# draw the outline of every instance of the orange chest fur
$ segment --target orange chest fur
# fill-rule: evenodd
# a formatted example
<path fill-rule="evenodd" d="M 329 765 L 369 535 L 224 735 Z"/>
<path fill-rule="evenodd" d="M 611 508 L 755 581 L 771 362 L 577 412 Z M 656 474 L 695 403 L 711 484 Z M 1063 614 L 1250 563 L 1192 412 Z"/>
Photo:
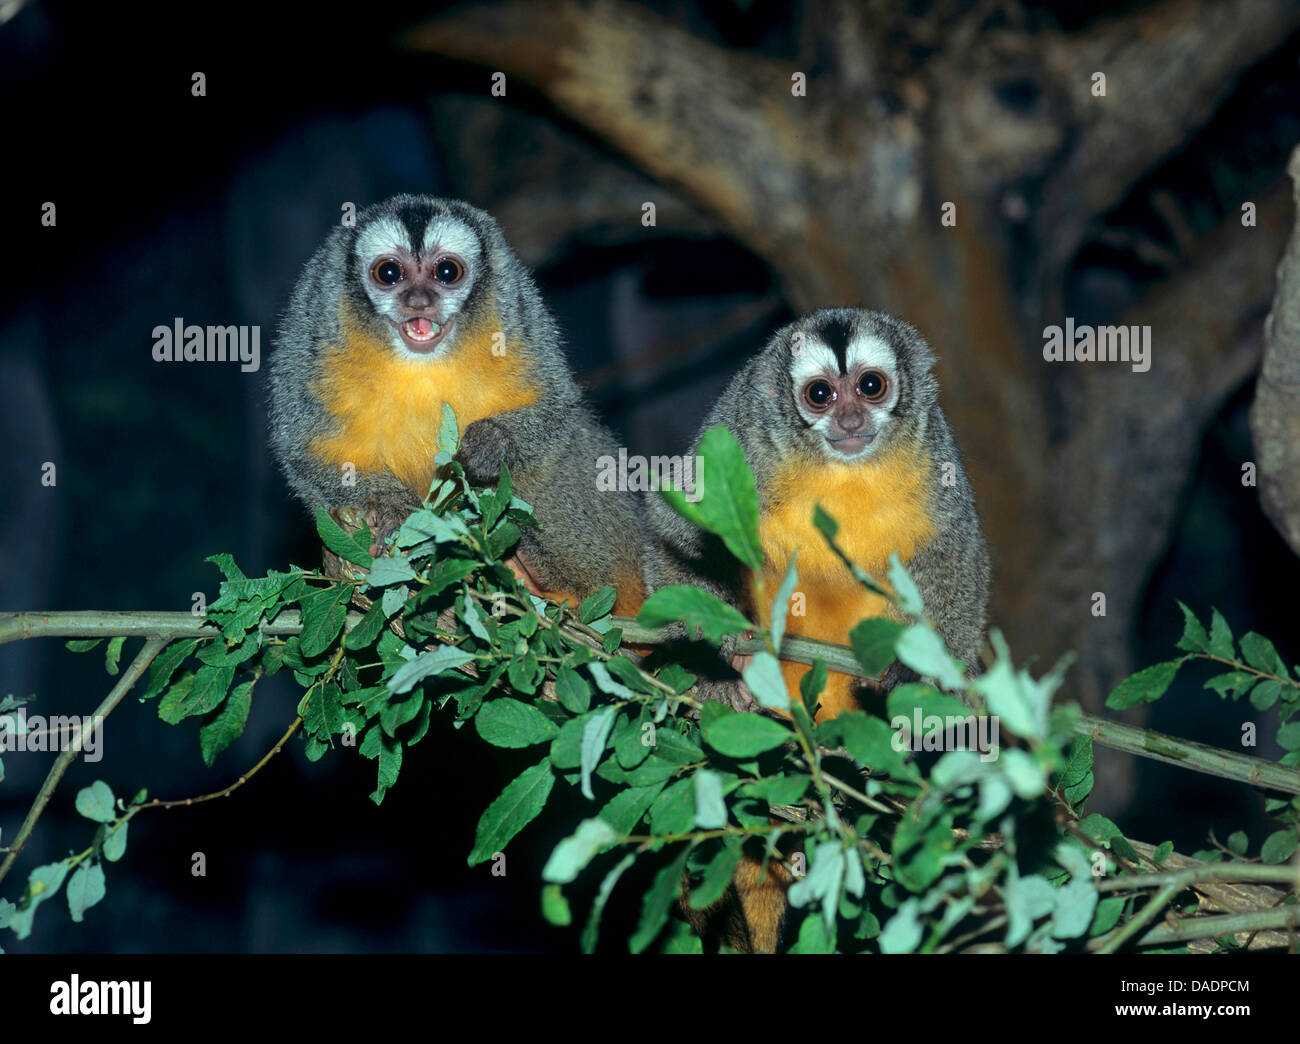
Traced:
<path fill-rule="evenodd" d="M 497 324 L 493 316 L 460 333 L 454 351 L 441 358 L 416 358 L 399 355 L 382 335 L 376 335 L 344 311 L 341 317 L 341 343 L 322 352 L 320 373 L 311 386 L 333 421 L 334 430 L 313 440 L 310 452 L 318 459 L 338 468 L 350 463 L 359 473 L 390 472 L 416 492 L 424 494 L 433 480 L 443 402 L 453 407 L 461 430 L 474 421 L 534 403 L 538 392 L 526 366 L 527 355 L 509 343 L 493 351 Z"/>
<path fill-rule="evenodd" d="M 935 530 L 929 509 L 929 459 L 921 452 L 903 450 L 862 464 L 798 463 L 782 471 L 772 480 L 760 522 L 760 536 L 765 557 L 763 572 L 767 603 L 774 596 L 794 551 L 798 551 L 798 581 L 787 624 L 789 632 L 844 644 L 857 621 L 888 611 L 886 600 L 863 589 L 811 522 L 817 503 L 839 523 L 836 541 L 849 557 L 877 579 L 884 580 L 890 554 L 897 551 L 904 564 L 933 539 Z M 759 613 L 766 622 L 771 606 L 760 603 Z"/>

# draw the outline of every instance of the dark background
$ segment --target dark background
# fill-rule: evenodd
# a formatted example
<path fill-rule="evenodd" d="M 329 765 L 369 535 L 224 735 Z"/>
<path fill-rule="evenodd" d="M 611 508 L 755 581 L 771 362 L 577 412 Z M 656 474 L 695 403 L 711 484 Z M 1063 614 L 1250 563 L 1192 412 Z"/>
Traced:
<path fill-rule="evenodd" d="M 0 90 L 5 112 L 6 277 L 0 285 L 1 609 L 189 610 L 195 591 L 215 599 L 219 576 L 203 557 L 229 550 L 249 575 L 319 559 L 310 521 L 289 495 L 265 448 L 265 365 L 277 316 L 300 268 L 350 200 L 359 207 L 399 191 L 455 195 L 493 211 L 539 281 L 566 334 L 572 363 L 630 453 L 681 452 L 730 376 L 775 327 L 804 309 L 785 272 L 677 186 L 665 184 L 552 104 L 544 92 L 512 79 L 506 99 L 491 98 L 489 68 L 400 48 L 396 35 L 436 7 L 370 5 L 345 16 L 266 5 L 178 8 L 28 3 L 0 29 Z M 108 866 L 109 898 L 73 926 L 61 898 L 40 910 L 32 938 L 2 943 L 13 952 L 509 951 L 574 948 L 576 934 L 547 927 L 539 915 L 537 873 L 552 845 L 583 812 L 576 798 L 512 842 L 507 878 L 464 867 L 479 812 L 530 759 L 487 748 L 473 736 L 437 726 L 405 760 L 400 781 L 378 809 L 368 799 L 375 765 L 344 749 L 310 765 L 295 741 L 234 797 L 204 806 L 137 816 L 124 861 Z M 1168 658 L 1182 624 L 1174 599 L 1272 637 L 1289 662 L 1300 657 L 1293 598 L 1300 567 L 1238 480 L 1249 446 L 1253 371 L 1205 411 L 1161 552 L 1142 572 L 1140 604 L 1118 635 L 1127 668 Z M 1172 195 L 1197 234 L 1261 186 L 1276 185 L 1300 129 L 1296 36 L 1289 30 L 1248 65 L 1193 133 L 1100 217 L 1071 257 L 1063 287 L 1072 315 L 1110 315 L 1168 277 L 1167 255 L 1185 247 L 1161 231 L 1133 243 L 1132 230 L 1152 223 L 1151 194 Z M 86 845 L 92 829 L 71 810 L 75 790 L 100 777 L 118 793 L 181 797 L 220 789 L 258 760 L 291 719 L 299 694 L 285 676 L 260 685 L 246 735 L 206 771 L 192 720 L 172 729 L 129 697 L 106 725 L 104 761 L 71 769 L 1 894 L 14 899 L 31 868 Z M 1256 846 L 1269 829 L 1257 798 L 1246 789 L 1143 762 L 1102 806 L 1133 836 L 1190 850 L 1242 826 Z M 87 713 L 109 688 L 99 651 L 77 656 L 47 639 L 0 647 L 0 694 L 37 695 L 31 713 Z M 786 59 L 801 54 L 807 4 L 719 2 L 659 5 L 666 19 L 716 47 Z M 150 330 L 179 316 L 192 323 L 261 325 L 263 371 L 246 375 L 235 365 L 154 363 Z M 1146 721 L 1167 732 L 1232 748 L 1244 715 L 1187 677 Z M 12 838 L 47 767 L 46 757 L 9 753 L 0 792 L 0 829 Z M 1068 36 L 1150 4 L 999 4 Z M 942 20 L 953 5 L 911 3 L 916 18 Z M 657 201 L 659 226 L 642 227 L 640 201 Z M 57 227 L 40 227 L 40 205 L 57 203 Z M 57 463 L 58 486 L 40 485 L 42 462 Z M 207 97 L 190 96 L 193 71 L 207 74 Z M 192 853 L 206 853 L 207 876 L 190 875 Z M 1045 586 L 1032 599 L 1050 607 L 1058 593 Z M 1259 304 L 1241 305 L 1258 326 Z"/>

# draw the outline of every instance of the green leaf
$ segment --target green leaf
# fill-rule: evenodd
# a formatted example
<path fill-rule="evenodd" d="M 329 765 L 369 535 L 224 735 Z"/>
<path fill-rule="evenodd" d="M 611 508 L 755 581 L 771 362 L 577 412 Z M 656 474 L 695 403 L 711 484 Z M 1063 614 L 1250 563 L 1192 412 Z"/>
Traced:
<path fill-rule="evenodd" d="M 1056 905 L 1056 890 L 1041 874 L 1013 878 L 1003 886 L 1009 922 L 1006 937 L 1007 945 L 1013 947 L 1020 945 L 1029 935 L 1037 918 L 1053 912 Z"/>
<path fill-rule="evenodd" d="M 741 842 L 736 838 L 728 838 L 706 869 L 701 882 L 690 891 L 689 906 L 693 909 L 700 910 L 706 908 L 719 900 L 732 880 L 742 855 Z"/>
<path fill-rule="evenodd" d="M 474 866 L 491 858 L 498 852 L 503 851 L 508 842 L 540 813 L 550 795 L 555 779 L 549 759 L 544 759 L 509 783 L 483 814 L 478 823 L 474 847 L 468 859 L 468 866 Z"/>
<path fill-rule="evenodd" d="M 904 626 L 883 616 L 861 620 L 850 632 L 849 638 L 855 657 L 869 677 L 878 677 L 895 659 L 894 645 L 904 630 Z"/>
<path fill-rule="evenodd" d="M 110 862 L 117 862 L 125 852 L 127 844 L 129 821 L 123 821 L 112 830 L 106 833 L 102 847 L 103 857 Z"/>
<path fill-rule="evenodd" d="M 458 452 L 460 436 L 460 430 L 456 415 L 452 406 L 443 401 L 441 408 L 441 419 L 438 437 L 438 444 L 439 450 L 453 457 Z"/>
<path fill-rule="evenodd" d="M 600 690 L 619 699 L 628 700 L 635 700 L 636 694 L 612 677 L 606 665 L 595 660 L 586 665 L 597 685 Z"/>
<path fill-rule="evenodd" d="M 663 791 L 653 804 L 649 812 L 650 829 L 654 834 L 662 836 L 674 836 L 690 830 L 693 824 L 694 812 L 693 796 L 694 792 L 694 781 L 689 776 L 676 780 Z"/>
<path fill-rule="evenodd" d="M 403 522 L 394 537 L 394 545 L 399 548 L 408 548 L 432 540 L 436 543 L 454 543 L 469 539 L 469 531 L 464 522 L 458 515 L 443 515 L 429 508 L 422 508 L 411 515 Z"/>
<path fill-rule="evenodd" d="M 896 778 L 917 778 L 917 771 L 906 762 L 907 750 L 895 750 L 894 741 L 896 734 L 892 728 L 879 718 L 869 717 L 861 711 L 849 711 L 840 714 L 835 720 L 845 747 L 857 763 Z"/>
<path fill-rule="evenodd" d="M 9 926 L 15 933 L 18 939 L 29 938 L 35 913 L 41 903 L 55 896 L 62 885 L 68 870 L 68 861 L 64 860 L 57 863 L 48 864 L 35 868 L 29 875 L 26 890 L 27 901 L 25 907 L 10 911 Z"/>
<path fill-rule="evenodd" d="M 343 603 L 350 589 L 340 583 L 326 588 L 313 591 L 300 599 L 302 630 L 300 636 L 300 649 L 304 657 L 313 658 L 328 649 L 341 630 L 346 616 L 346 609 Z"/>
<path fill-rule="evenodd" d="M 1248 847 L 1248 837 L 1245 832 L 1240 830 L 1232 833 L 1227 840 L 1227 846 L 1236 856 L 1244 856 Z"/>
<path fill-rule="evenodd" d="M 72 652 L 77 653 L 87 652 L 93 650 L 104 639 L 72 639 L 65 642 L 65 648 Z"/>
<path fill-rule="evenodd" d="M 199 639 L 189 639 L 169 646 L 156 658 L 152 666 L 148 684 L 141 698 L 142 702 L 156 695 L 170 683 L 172 676 L 179 665 L 192 654 L 199 643 Z"/>
<path fill-rule="evenodd" d="M 79 924 L 83 919 L 85 911 L 103 899 L 106 895 L 105 876 L 102 868 L 99 863 L 82 863 L 73 873 L 67 884 L 66 890 L 71 919 Z"/>
<path fill-rule="evenodd" d="M 1261 848 L 1260 858 L 1263 863 L 1270 864 L 1280 864 L 1289 860 L 1300 842 L 1300 838 L 1295 827 L 1291 827 L 1274 832 L 1264 842 Z"/>
<path fill-rule="evenodd" d="M 765 651 L 760 651 L 754 655 L 742 673 L 743 681 L 762 706 L 786 711 L 789 707 L 789 699 L 780 663 L 773 655 Z"/>
<path fill-rule="evenodd" d="M 821 657 L 816 657 L 810 670 L 801 676 L 799 684 L 801 697 L 809 715 L 814 715 L 820 696 L 824 690 L 828 680 L 828 671 L 825 663 Z"/>
<path fill-rule="evenodd" d="M 1231 671 L 1216 676 L 1205 683 L 1204 688 L 1212 690 L 1218 693 L 1220 697 L 1236 700 L 1243 694 L 1250 691 L 1258 679 L 1257 675 L 1243 671 Z"/>
<path fill-rule="evenodd" d="M 1093 920 L 1088 932 L 1089 936 L 1094 937 L 1107 933 L 1117 924 L 1127 901 L 1125 897 L 1111 897 L 1099 901 Z"/>
<path fill-rule="evenodd" d="M 1283 689 L 1283 683 L 1276 680 L 1270 679 L 1262 681 L 1251 690 L 1249 699 L 1251 704 L 1256 710 L 1265 711 L 1272 707 L 1277 701 Z"/>
<path fill-rule="evenodd" d="M 506 748 L 521 748 L 553 740 L 559 733 L 559 728 L 536 707 L 514 699 L 502 697 L 486 703 L 475 717 L 475 726 L 480 736 L 491 745 Z"/>
<path fill-rule="evenodd" d="M 840 528 L 838 522 L 823 509 L 820 504 L 815 504 L 812 519 L 813 526 L 821 533 L 828 542 L 833 542 Z"/>
<path fill-rule="evenodd" d="M 898 659 L 924 677 L 933 678 L 941 686 L 950 690 L 962 690 L 966 684 L 960 665 L 949 653 L 942 638 L 926 624 L 915 624 L 904 629 L 895 643 Z"/>
<path fill-rule="evenodd" d="M 530 651 L 528 653 L 511 661 L 508 666 L 507 675 L 511 688 L 520 693 L 529 695 L 533 694 L 544 677 L 544 671 L 534 653 Z"/>
<path fill-rule="evenodd" d="M 75 800 L 75 806 L 78 813 L 87 818 L 99 823 L 112 823 L 116 817 L 114 805 L 115 799 L 110 787 L 102 781 L 96 780 L 90 785 L 79 791 Z"/>
<path fill-rule="evenodd" d="M 890 554 L 887 578 L 893 589 L 901 609 L 915 617 L 920 618 L 924 615 L 924 605 L 919 589 L 902 563 L 896 550 Z"/>
<path fill-rule="evenodd" d="M 372 590 L 405 583 L 415 579 L 415 572 L 408 558 L 402 555 L 394 555 L 375 559 L 365 578 L 366 585 Z M 440 591 L 453 581 L 447 581 L 440 584 L 436 590 Z M 428 593 L 438 593 L 430 588 Z M 436 570 L 430 573 L 431 579 Z"/>
<path fill-rule="evenodd" d="M 599 813 L 599 817 L 608 823 L 620 836 L 632 833 L 638 823 L 648 811 L 664 788 L 665 780 L 645 786 L 631 786 L 621 791 L 608 801 Z"/>
<path fill-rule="evenodd" d="M 1112 692 L 1105 703 L 1109 709 L 1120 710 L 1157 700 L 1162 696 L 1174 679 L 1180 666 L 1184 661 L 1180 659 L 1153 665 L 1137 672 L 1119 684 Z"/>
<path fill-rule="evenodd" d="M 568 927 L 572 922 L 572 914 L 568 901 L 564 896 L 560 885 L 548 884 L 542 888 L 542 915 L 549 923 L 559 927 Z"/>
<path fill-rule="evenodd" d="M 205 764 L 211 766 L 219 754 L 230 746 L 243 732 L 251 707 L 251 697 L 254 681 L 250 680 L 242 683 L 234 688 L 221 706 L 209 715 L 200 728 L 200 739 L 201 753 Z"/>
<path fill-rule="evenodd" d="M 344 643 L 345 650 L 355 651 L 364 649 L 376 641 L 385 624 L 386 616 L 383 606 L 377 600 L 345 638 Z"/>
<path fill-rule="evenodd" d="M 598 939 L 599 925 L 603 911 L 614 888 L 624 872 L 632 865 L 635 859 L 635 853 L 628 852 L 606 875 L 593 902 L 589 917 L 581 937 L 580 945 L 583 953 L 593 953 Z"/>
<path fill-rule="evenodd" d="M 118 635 L 110 640 L 105 652 L 105 664 L 107 673 L 111 676 L 116 676 L 119 671 L 120 655 L 126 636 Z"/>
<path fill-rule="evenodd" d="M 316 514 L 316 529 L 324 545 L 332 552 L 343 560 L 368 568 L 372 565 L 373 559 L 369 553 L 368 546 L 363 547 L 350 535 L 341 528 L 323 507 L 318 507 Z"/>
<path fill-rule="evenodd" d="M 650 596 L 641 607 L 636 620 L 643 626 L 656 628 L 679 622 L 683 623 L 691 637 L 701 633 L 704 639 L 715 645 L 719 644 L 724 636 L 749 630 L 754 627 L 739 611 L 699 588 L 687 585 L 672 585 L 660 589 Z"/>
<path fill-rule="evenodd" d="M 758 499 L 756 483 L 740 446 L 733 435 L 720 424 L 704 434 L 697 451 L 698 467 L 696 486 L 699 501 L 691 504 L 681 492 L 666 489 L 662 494 L 673 509 L 698 526 L 719 536 L 731 552 L 743 565 L 756 570 L 762 566 L 763 556 L 758 530 Z"/>
<path fill-rule="evenodd" d="M 1185 625 L 1183 634 L 1176 647 L 1188 652 L 1208 652 L 1210 648 L 1210 640 L 1204 628 L 1197 619 L 1194 613 L 1183 603 L 1179 600 L 1178 604 L 1184 616 Z"/>
<path fill-rule="evenodd" d="M 582 601 L 579 608 L 579 620 L 586 625 L 608 615 L 612 609 L 617 597 L 616 589 L 609 585 L 605 585 Z"/>
<path fill-rule="evenodd" d="M 581 794 L 589 800 L 595 800 L 591 787 L 591 775 L 602 757 L 615 721 L 619 709 L 610 704 L 593 716 L 584 725 L 580 748 Z"/>
<path fill-rule="evenodd" d="M 1277 741 L 1282 748 L 1289 751 L 1300 749 L 1300 720 L 1283 726 L 1277 733 Z"/>
<path fill-rule="evenodd" d="M 159 717 L 169 724 L 176 724 L 188 717 L 199 714 L 205 714 L 219 706 L 229 691 L 235 672 L 235 666 L 218 667 L 203 665 L 196 673 L 191 684 L 187 686 L 176 685 L 171 688 L 161 701 L 158 708 Z"/>
<path fill-rule="evenodd" d="M 423 653 L 397 670 L 388 682 L 389 693 L 396 695 L 407 692 L 426 677 L 442 675 L 473 661 L 474 656 L 451 646 L 441 646 L 437 648 Z"/>
<path fill-rule="evenodd" d="M 678 664 L 670 663 L 660 670 L 657 676 L 660 681 L 670 686 L 676 694 L 683 694 L 698 681 L 697 676 L 687 671 Z"/>
<path fill-rule="evenodd" d="M 656 875 L 651 886 L 644 895 L 641 915 L 637 929 L 629 941 L 629 950 L 634 953 L 643 952 L 654 940 L 667 922 L 673 904 L 677 897 L 682 874 L 690 847 L 684 846 L 677 858 L 663 866 Z"/>
<path fill-rule="evenodd" d="M 774 806 L 792 805 L 800 800 L 810 784 L 810 777 L 799 772 L 788 776 L 783 773 L 767 777 L 752 783 L 746 784 L 739 790 L 742 796 L 755 798 Z"/>
<path fill-rule="evenodd" d="M 694 824 L 702 830 L 714 830 L 724 828 L 727 823 L 727 811 L 723 793 L 722 777 L 716 772 L 706 769 L 700 769 L 694 775 Z"/>
<path fill-rule="evenodd" d="M 404 699 L 393 698 L 386 702 L 380 713 L 380 723 L 382 731 L 388 736 L 396 738 L 399 729 L 417 718 L 423 708 L 425 701 L 423 694 L 417 692 Z M 342 726 L 342 708 L 340 704 L 339 728 Z M 336 694 L 337 688 L 330 686 L 334 691 L 331 695 Z"/>
<path fill-rule="evenodd" d="M 1247 663 L 1258 670 L 1289 679 L 1290 675 L 1287 668 L 1269 639 L 1254 632 L 1249 632 L 1240 639 L 1241 652 Z"/>
<path fill-rule="evenodd" d="M 778 746 L 792 739 L 793 733 L 781 724 L 759 715 L 738 713 L 716 702 L 705 703 L 701 717 L 701 730 L 707 743 L 721 753 L 731 757 L 749 758 Z"/>
<path fill-rule="evenodd" d="M 1217 609 L 1213 609 L 1209 646 L 1209 651 L 1212 655 L 1227 660 L 1235 660 L 1235 651 L 1232 633 L 1226 621 Z"/>
<path fill-rule="evenodd" d="M 1168 860 L 1173 851 L 1173 841 L 1166 841 L 1157 846 L 1153 853 L 1153 861 L 1158 864 L 1161 864 Z"/>
<path fill-rule="evenodd" d="M 914 952 L 921 942 L 923 933 L 923 927 L 918 914 L 918 901 L 914 898 L 908 898 L 886 924 L 880 934 L 879 941 L 881 952 L 886 954 Z"/>
<path fill-rule="evenodd" d="M 556 846 L 544 867 L 542 873 L 543 880 L 559 884 L 571 883 L 593 858 L 605 850 L 617 840 L 617 835 L 610 825 L 600 818 L 589 818 L 580 823 L 575 832 Z"/>
<path fill-rule="evenodd" d="M 785 574 L 773 601 L 771 619 L 771 644 L 774 651 L 779 654 L 784 636 L 789 603 L 797 582 L 797 570 L 796 566 L 798 553 L 797 548 L 791 555 Z"/>
<path fill-rule="evenodd" d="M 562 667 L 557 671 L 555 687 L 557 698 L 561 705 L 572 714 L 585 714 L 590 707 L 591 687 L 577 672 L 568 667 Z"/>

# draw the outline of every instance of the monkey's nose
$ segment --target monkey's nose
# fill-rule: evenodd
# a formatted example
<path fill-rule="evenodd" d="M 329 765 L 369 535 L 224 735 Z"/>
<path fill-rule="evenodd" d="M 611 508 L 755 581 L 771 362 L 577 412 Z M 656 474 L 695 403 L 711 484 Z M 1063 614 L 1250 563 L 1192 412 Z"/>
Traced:
<path fill-rule="evenodd" d="M 433 302 L 433 295 L 425 289 L 413 288 L 401 299 L 404 307 L 413 311 L 421 311 L 429 309 Z"/>
<path fill-rule="evenodd" d="M 860 430 L 864 425 L 866 421 L 866 413 L 852 412 L 842 414 L 836 418 L 838 424 L 841 429 L 846 432 L 855 432 Z"/>

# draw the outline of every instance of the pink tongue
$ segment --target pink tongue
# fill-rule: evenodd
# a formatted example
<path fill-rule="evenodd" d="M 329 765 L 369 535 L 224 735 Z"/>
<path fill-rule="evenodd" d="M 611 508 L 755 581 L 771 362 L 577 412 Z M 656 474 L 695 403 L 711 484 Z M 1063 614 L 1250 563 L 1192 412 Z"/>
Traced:
<path fill-rule="evenodd" d="M 407 321 L 408 327 L 413 335 L 419 337 L 424 337 L 429 336 L 432 332 L 432 322 L 426 318 L 421 317 L 411 319 Z"/>

